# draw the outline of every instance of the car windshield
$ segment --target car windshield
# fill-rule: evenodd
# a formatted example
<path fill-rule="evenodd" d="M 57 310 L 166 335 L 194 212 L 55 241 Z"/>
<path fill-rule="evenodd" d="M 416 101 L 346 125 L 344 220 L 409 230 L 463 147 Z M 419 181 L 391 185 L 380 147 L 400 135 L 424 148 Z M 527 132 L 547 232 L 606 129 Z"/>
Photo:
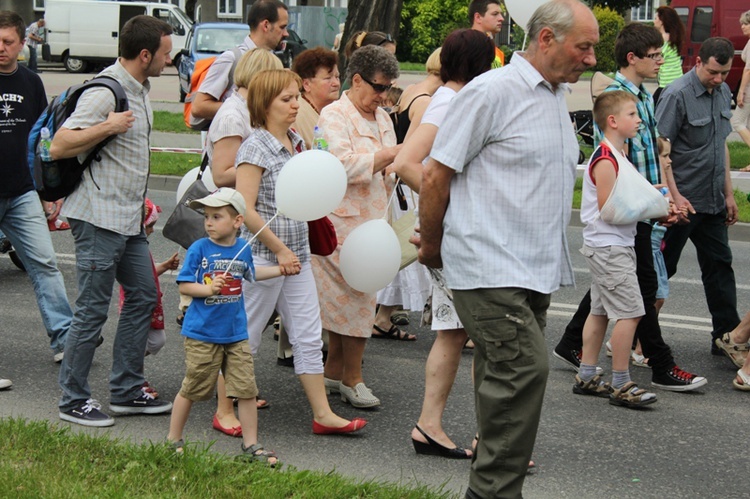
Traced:
<path fill-rule="evenodd" d="M 196 39 L 196 51 L 206 53 L 221 53 L 236 46 L 240 45 L 248 34 L 247 28 L 241 29 L 209 28 L 204 28 L 199 30 Z"/>

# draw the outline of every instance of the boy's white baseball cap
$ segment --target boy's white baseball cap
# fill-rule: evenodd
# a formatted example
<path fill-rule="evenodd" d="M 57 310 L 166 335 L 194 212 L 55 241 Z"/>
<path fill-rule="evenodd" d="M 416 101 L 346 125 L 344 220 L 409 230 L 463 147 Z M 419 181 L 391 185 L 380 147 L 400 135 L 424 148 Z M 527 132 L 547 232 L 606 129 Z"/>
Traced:
<path fill-rule="evenodd" d="M 213 192 L 207 196 L 190 202 L 190 208 L 197 209 L 207 206 L 212 207 L 219 207 L 231 205 L 238 213 L 244 216 L 246 211 L 246 206 L 244 198 L 239 192 L 232 188 L 222 187 Z"/>

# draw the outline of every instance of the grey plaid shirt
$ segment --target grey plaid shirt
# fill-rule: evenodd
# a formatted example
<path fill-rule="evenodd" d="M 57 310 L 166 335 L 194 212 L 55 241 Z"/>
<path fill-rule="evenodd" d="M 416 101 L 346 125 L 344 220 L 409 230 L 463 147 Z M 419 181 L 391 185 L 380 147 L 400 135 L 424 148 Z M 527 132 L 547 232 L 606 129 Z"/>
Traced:
<path fill-rule="evenodd" d="M 97 227 L 128 236 L 138 235 L 142 228 L 144 201 L 150 169 L 150 135 L 153 119 L 148 93 L 150 86 L 148 81 L 141 85 L 118 61 L 99 74 L 110 76 L 120 82 L 128 98 L 129 107 L 135 118 L 133 125 L 126 133 L 119 134 L 101 150 L 101 162 L 94 161 L 84 174 L 78 187 L 66 198 L 62 211 L 63 216 L 85 221 Z M 115 110 L 115 102 L 112 92 L 108 89 L 101 87 L 85 91 L 81 96 L 73 113 L 62 126 L 69 129 L 85 129 L 105 121 L 109 113 Z M 83 160 L 89 151 L 79 155 L 79 160 Z"/>
<path fill-rule="evenodd" d="M 249 136 L 243 142 L 236 156 L 235 167 L 247 163 L 264 169 L 261 179 L 255 209 L 262 219 L 266 222 L 272 218 L 277 211 L 275 196 L 275 187 L 279 172 L 292 155 L 271 133 L 261 127 L 253 130 Z M 297 256 L 301 263 L 309 261 L 310 257 L 307 223 L 290 219 L 280 214 L 265 230 L 270 230 Z M 277 262 L 275 254 L 259 241 L 255 240 L 252 245 L 253 255 L 262 257 L 273 262 Z M 288 133 L 294 149 L 301 152 L 305 149 L 303 139 L 295 132 L 289 129 Z M 252 234 L 243 226 L 243 237 L 249 238 Z"/>

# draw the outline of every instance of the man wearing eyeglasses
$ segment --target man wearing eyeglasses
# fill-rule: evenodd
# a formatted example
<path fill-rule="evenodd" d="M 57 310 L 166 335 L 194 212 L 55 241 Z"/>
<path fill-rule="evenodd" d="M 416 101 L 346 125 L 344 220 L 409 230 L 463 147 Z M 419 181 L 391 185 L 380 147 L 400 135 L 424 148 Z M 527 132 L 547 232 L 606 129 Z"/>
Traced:
<path fill-rule="evenodd" d="M 664 62 L 662 52 L 663 38 L 656 28 L 638 23 L 628 24 L 618 35 L 615 44 L 615 56 L 619 69 L 614 80 L 604 91 L 621 90 L 632 93 L 637 99 L 637 109 L 643 124 L 635 138 L 628 141 L 628 158 L 644 177 L 655 185 L 662 183 L 656 140 L 657 129 L 652 96 L 643 84 L 646 78 L 656 78 L 660 67 Z M 706 384 L 707 380 L 677 367 L 669 346 L 664 342 L 658 320 L 658 312 L 655 306 L 658 284 L 652 249 L 652 230 L 663 235 L 663 226 L 653 228 L 649 221 L 642 221 L 637 224 L 635 247 L 637 263 L 636 271 L 644 304 L 645 313 L 636 330 L 636 338 L 640 341 L 644 356 L 652 370 L 652 384 L 662 389 L 672 391 L 692 391 Z M 597 366 L 580 365 L 583 327 L 590 310 L 590 292 L 587 292 L 567 327 L 563 336 L 553 352 L 554 356 L 577 369 L 591 370 Z M 595 139 L 597 143 L 603 138 L 601 132 L 595 125 Z"/>
<path fill-rule="evenodd" d="M 730 159 L 726 141 L 731 131 L 731 91 L 724 82 L 731 68 L 734 50 L 731 40 L 716 37 L 707 39 L 700 48 L 695 67 L 667 87 L 662 94 L 657 115 L 659 133 L 671 141 L 672 168 L 665 177 L 677 207 L 687 209 L 689 224 L 670 226 L 665 236 L 664 258 L 669 277 L 675 274 L 681 253 L 688 239 L 692 241 L 697 253 L 705 293 L 713 324 L 711 352 L 716 355 L 723 355 L 717 344 L 722 341 L 724 334 L 734 329 L 740 321 L 737 311 L 736 284 L 732 264 L 732 253 L 728 243 L 728 226 L 737 222 L 738 210 L 734 197 L 730 171 Z"/>

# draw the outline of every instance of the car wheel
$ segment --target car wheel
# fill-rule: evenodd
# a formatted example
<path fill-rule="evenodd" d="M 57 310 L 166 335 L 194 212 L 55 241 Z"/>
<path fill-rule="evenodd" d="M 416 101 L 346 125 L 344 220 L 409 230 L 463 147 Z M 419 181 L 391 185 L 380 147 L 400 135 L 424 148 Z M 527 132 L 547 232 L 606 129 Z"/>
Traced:
<path fill-rule="evenodd" d="M 71 73 L 80 73 L 84 72 L 87 68 L 87 64 L 84 60 L 67 56 L 66 55 L 63 62 L 66 70 Z"/>

